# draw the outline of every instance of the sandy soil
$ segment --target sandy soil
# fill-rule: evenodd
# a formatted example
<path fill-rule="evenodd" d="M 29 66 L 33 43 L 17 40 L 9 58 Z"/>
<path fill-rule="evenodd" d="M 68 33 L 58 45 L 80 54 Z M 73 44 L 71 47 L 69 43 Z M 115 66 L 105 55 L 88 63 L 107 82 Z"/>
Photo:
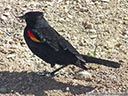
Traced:
<path fill-rule="evenodd" d="M 94 94 L 128 94 L 128 0 L 57 0 L 1 0 L 0 3 L 0 96 L 82 96 L 86 96 Z M 17 20 L 18 19 L 14 17 L 24 14 L 24 13 L 33 10 L 37 10 L 42 11 L 47 19 L 51 25 L 73 45 L 80 53 L 87 54 L 93 56 L 110 60 L 116 61 L 121 63 L 121 67 L 117 69 L 101 66 L 94 64 L 90 64 L 86 66 L 93 68 L 88 70 L 92 75 L 92 80 L 80 80 L 75 78 L 75 75 L 80 69 L 74 66 L 69 66 L 60 71 L 58 76 L 52 78 L 39 75 L 38 72 L 49 71 L 51 70 L 51 66 L 34 55 L 30 51 L 25 43 L 23 36 L 23 30 L 25 26 L 25 22 Z"/>

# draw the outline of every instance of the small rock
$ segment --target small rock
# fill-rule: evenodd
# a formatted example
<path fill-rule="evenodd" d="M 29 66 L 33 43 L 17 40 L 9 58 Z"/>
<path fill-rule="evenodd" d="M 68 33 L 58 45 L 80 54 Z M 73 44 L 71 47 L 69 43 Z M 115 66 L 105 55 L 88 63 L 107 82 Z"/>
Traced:
<path fill-rule="evenodd" d="M 59 3 L 63 1 L 64 0 L 57 0 L 57 3 Z"/>
<path fill-rule="evenodd" d="M 66 87 L 66 91 L 69 91 L 71 89 L 68 87 Z"/>
<path fill-rule="evenodd" d="M 100 0 L 103 2 L 109 2 L 111 0 Z"/>
<path fill-rule="evenodd" d="M 91 33 L 95 33 L 98 32 L 94 29 L 90 29 L 89 32 Z"/>
<path fill-rule="evenodd" d="M 7 58 L 11 58 L 16 56 L 16 54 L 11 54 L 7 55 Z"/>
<path fill-rule="evenodd" d="M 89 22 L 82 22 L 82 24 L 85 29 L 89 29 L 93 28 L 93 24 Z"/>
<path fill-rule="evenodd" d="M 93 39 L 97 38 L 97 35 L 91 35 L 90 38 Z"/>
<path fill-rule="evenodd" d="M 4 13 L 4 16 L 8 17 L 10 14 L 11 13 L 8 12 Z"/>
<path fill-rule="evenodd" d="M 7 16 L 3 15 L 0 17 L 2 20 L 7 20 Z"/>
<path fill-rule="evenodd" d="M 68 14 L 68 16 L 67 14 L 68 18 L 72 19 L 74 17 L 72 15 Z"/>
<path fill-rule="evenodd" d="M 116 79 L 116 76 L 114 75 L 110 75 L 111 80 L 112 79 Z"/>
<path fill-rule="evenodd" d="M 86 0 L 86 3 L 89 4 L 93 4 L 92 0 Z"/>
<path fill-rule="evenodd" d="M 80 71 L 82 72 L 78 72 L 76 76 L 76 78 L 82 80 L 80 79 L 84 80 L 82 79 L 89 81 L 93 80 L 92 79 L 92 76 L 89 72 L 85 71 Z"/>
<path fill-rule="evenodd" d="M 128 20 L 128 17 L 125 17 L 124 20 Z"/>
<path fill-rule="evenodd" d="M 55 69 L 60 67 L 60 65 L 56 64 L 54 67 Z"/>

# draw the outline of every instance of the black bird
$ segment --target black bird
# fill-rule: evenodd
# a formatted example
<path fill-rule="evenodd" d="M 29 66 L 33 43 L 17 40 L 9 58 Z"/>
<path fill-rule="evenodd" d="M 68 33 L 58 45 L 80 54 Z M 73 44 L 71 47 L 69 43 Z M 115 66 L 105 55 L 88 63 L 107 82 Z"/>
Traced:
<path fill-rule="evenodd" d="M 51 71 L 51 75 L 54 75 L 54 73 L 67 66 L 68 65 L 72 64 L 77 66 L 85 70 L 87 70 L 87 68 L 85 66 L 86 63 L 96 63 L 102 65 L 109 66 L 107 67 L 119 68 L 120 66 L 120 64 L 116 62 L 106 60 L 93 57 L 92 57 L 85 55 L 79 53 L 66 39 L 59 34 L 58 34 L 56 30 L 50 26 L 44 17 L 42 12 L 36 11 L 32 11 L 34 12 L 29 12 L 23 15 L 24 16 L 19 16 L 19 18 L 24 19 L 26 19 L 25 20 L 27 24 L 24 30 L 24 37 L 27 44 L 30 49 L 34 54 L 42 59 L 46 62 L 51 64 L 51 67 L 54 67 L 56 63 L 57 64 L 62 65 L 61 67 L 52 72 Z"/>

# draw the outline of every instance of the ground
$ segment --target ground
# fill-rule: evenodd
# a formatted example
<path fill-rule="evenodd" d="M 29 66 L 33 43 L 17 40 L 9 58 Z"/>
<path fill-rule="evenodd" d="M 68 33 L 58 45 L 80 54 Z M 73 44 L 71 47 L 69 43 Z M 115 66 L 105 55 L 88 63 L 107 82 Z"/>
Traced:
<path fill-rule="evenodd" d="M 93 94 L 128 94 L 128 32 L 128 0 L 57 0 L 1 0 L 0 3 L 0 96 L 83 96 L 87 96 Z M 81 70 L 80 68 L 73 66 L 69 66 L 60 71 L 59 71 L 58 75 L 53 78 L 49 77 L 45 77 L 38 74 L 38 72 L 48 71 L 52 70 L 51 69 L 50 65 L 40 59 L 31 53 L 26 44 L 23 37 L 23 31 L 25 26 L 25 22 L 17 19 L 16 16 L 19 16 L 27 12 L 32 10 L 36 10 L 44 12 L 45 17 L 51 25 L 53 27 L 73 45 L 79 52 L 83 54 L 87 54 L 95 57 L 102 58 L 115 61 L 121 63 L 121 67 L 116 69 L 98 65 L 96 64 L 88 64 L 87 66 L 92 68 L 87 71 L 92 74 L 92 80 L 79 79 L 75 78 L 77 72 Z"/>

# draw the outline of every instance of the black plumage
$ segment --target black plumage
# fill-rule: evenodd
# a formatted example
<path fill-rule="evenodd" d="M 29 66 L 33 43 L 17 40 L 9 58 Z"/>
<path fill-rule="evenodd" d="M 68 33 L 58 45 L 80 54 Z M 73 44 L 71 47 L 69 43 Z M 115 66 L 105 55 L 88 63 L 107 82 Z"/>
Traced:
<path fill-rule="evenodd" d="M 106 60 L 93 57 L 87 56 L 88 55 L 79 54 L 79 52 L 63 37 L 59 34 L 58 34 L 56 30 L 51 27 L 45 19 L 42 12 L 34 11 L 36 12 L 29 12 L 24 15 L 19 17 L 20 18 L 25 19 L 26 23 L 27 23 L 26 27 L 24 31 L 24 37 L 27 44 L 31 51 L 36 55 L 48 63 L 50 63 L 52 67 L 56 64 L 63 65 L 60 68 L 50 73 L 52 74 L 52 75 L 59 70 L 70 64 L 73 64 L 81 68 L 86 70 L 87 69 L 85 66 L 86 63 L 96 63 L 107 66 L 117 68 L 121 67 L 120 66 L 120 64 L 116 62 Z"/>

